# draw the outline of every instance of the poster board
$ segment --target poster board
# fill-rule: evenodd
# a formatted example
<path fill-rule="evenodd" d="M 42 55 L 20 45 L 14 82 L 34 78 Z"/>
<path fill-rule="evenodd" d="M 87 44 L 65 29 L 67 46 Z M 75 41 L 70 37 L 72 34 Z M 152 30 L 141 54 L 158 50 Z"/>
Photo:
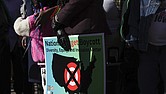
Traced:
<path fill-rule="evenodd" d="M 71 46 L 71 50 L 70 51 L 66 51 L 59 45 L 57 41 L 57 37 L 43 37 L 44 45 L 45 58 L 46 78 L 46 89 L 45 93 L 48 94 L 85 94 L 83 93 L 92 94 L 106 94 L 105 92 L 106 87 L 105 66 L 105 53 L 104 38 L 104 34 L 102 33 L 96 33 L 98 34 L 93 34 L 73 35 L 69 36 Z"/>

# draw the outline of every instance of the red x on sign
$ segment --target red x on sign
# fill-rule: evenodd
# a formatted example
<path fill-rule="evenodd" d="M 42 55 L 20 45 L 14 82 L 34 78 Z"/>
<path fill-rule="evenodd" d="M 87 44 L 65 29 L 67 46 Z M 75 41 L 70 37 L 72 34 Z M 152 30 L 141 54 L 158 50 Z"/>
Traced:
<path fill-rule="evenodd" d="M 65 83 L 69 90 L 73 91 L 77 90 L 80 84 L 80 80 L 81 78 L 79 66 L 75 63 L 73 62 L 71 62 L 67 64 L 67 68 L 65 68 L 64 75 L 64 77 Z"/>

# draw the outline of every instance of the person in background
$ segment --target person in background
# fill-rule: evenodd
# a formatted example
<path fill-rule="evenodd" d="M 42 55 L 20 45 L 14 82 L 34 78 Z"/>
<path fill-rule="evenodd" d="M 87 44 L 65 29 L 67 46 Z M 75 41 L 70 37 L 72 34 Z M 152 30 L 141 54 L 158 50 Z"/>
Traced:
<path fill-rule="evenodd" d="M 107 23 L 108 23 L 110 30 L 112 33 L 115 33 L 119 31 L 120 23 L 120 13 L 118 12 L 120 12 L 116 5 L 115 0 L 104 0 L 103 6 L 106 14 Z"/>
<path fill-rule="evenodd" d="M 28 62 L 29 66 L 28 69 L 29 77 L 28 77 L 30 82 L 33 82 L 40 87 L 37 89 L 40 89 L 41 83 L 41 72 L 40 68 L 44 67 L 45 57 L 44 59 L 43 41 L 43 37 L 46 36 L 53 36 L 53 34 L 56 35 L 51 31 L 53 31 L 50 22 L 51 24 L 51 20 L 47 19 L 48 20 L 47 24 L 42 27 L 34 25 L 34 22 L 38 13 L 39 12 L 45 10 L 49 9 L 48 8 L 56 5 L 56 0 L 31 0 L 31 7 L 33 11 L 33 13 L 32 14 L 25 17 L 26 16 L 21 15 L 16 19 L 14 24 L 13 26 L 15 30 L 15 31 L 19 36 L 26 37 L 29 39 L 28 41 L 26 50 L 28 51 Z M 22 11 L 21 14 L 23 13 L 24 14 L 26 12 Z M 23 9 L 24 11 L 24 8 L 20 8 Z M 29 10 L 28 8 L 27 10 Z"/>
<path fill-rule="evenodd" d="M 124 16 L 124 17 L 128 17 L 127 23 L 128 27 L 128 33 L 121 31 L 123 32 L 122 37 L 128 46 L 129 47 L 133 47 L 137 50 L 139 55 L 138 58 L 139 65 L 138 68 L 138 81 L 139 93 L 142 94 L 165 94 L 166 92 L 166 58 L 165 60 L 166 52 L 166 35 L 165 37 L 166 25 L 165 21 L 166 15 L 166 10 L 165 12 L 166 6 L 166 1 L 164 0 L 140 0 L 139 2 L 136 0 L 128 0 L 126 1 L 130 1 L 128 5 L 128 16 Z M 162 82 L 163 87 L 163 91 L 159 89 L 159 83 Z M 126 33 L 125 35 L 126 35 L 124 38 L 123 34 Z"/>
<path fill-rule="evenodd" d="M 22 0 L 3 0 L 5 7 L 6 8 L 9 19 L 8 31 L 8 35 L 10 46 L 10 53 L 11 59 L 10 61 L 12 64 L 13 75 L 11 75 L 13 79 L 14 83 L 13 82 L 14 86 L 13 84 L 14 91 L 18 94 L 22 94 L 24 91 L 24 94 L 32 94 L 33 90 L 33 84 L 28 82 L 28 64 L 27 55 L 24 55 L 24 50 L 26 49 L 23 49 L 21 42 L 22 41 L 22 37 L 19 37 L 15 32 L 13 26 L 15 20 L 20 14 L 20 9 L 22 4 Z"/>
<path fill-rule="evenodd" d="M 10 55 L 10 51 L 9 40 L 7 36 L 8 36 L 8 27 L 9 23 L 8 20 L 9 20 L 7 16 L 7 12 L 4 6 L 4 2 L 3 4 L 2 0 L 0 0 L 0 67 L 1 65 L 0 72 L 1 75 L 0 80 L 0 94 L 10 94 L 10 87 L 11 71 Z"/>
<path fill-rule="evenodd" d="M 109 52 L 107 56 L 107 63 L 112 62 L 117 62 L 120 56 L 122 51 L 121 48 L 121 40 L 120 40 L 121 38 L 119 32 L 118 33 L 120 26 L 120 11 L 117 6 L 115 0 L 104 0 L 103 6 L 106 16 L 107 23 L 109 27 L 110 32 L 112 33 L 111 35 L 107 35 L 105 36 L 107 41 L 106 43 L 107 45 L 106 44 L 106 49 L 108 49 L 108 53 Z M 118 54 L 120 54 L 117 58 L 117 53 L 113 52 L 110 51 L 112 50 L 116 50 L 111 48 L 111 47 L 115 47 L 113 48 L 117 47 L 118 49 Z M 110 56 L 115 56 L 115 59 L 110 59 Z"/>
<path fill-rule="evenodd" d="M 154 12 L 154 13 L 147 15 L 148 16 L 141 15 L 142 18 L 140 20 L 140 30 L 143 32 L 148 32 L 144 34 L 146 34 L 146 39 L 145 37 L 144 42 L 147 42 L 146 46 L 146 51 L 142 51 L 140 54 L 140 59 L 138 75 L 138 81 L 140 90 L 140 94 L 158 94 L 158 92 L 161 92 L 161 90 L 159 90 L 159 82 L 163 82 L 162 83 L 164 92 L 160 93 L 162 94 L 166 94 L 166 57 L 165 59 L 166 53 L 166 35 L 165 37 L 166 25 L 165 19 L 166 17 L 166 0 L 161 0 L 157 1 L 157 0 L 156 1 L 155 5 L 158 6 Z M 142 37 L 139 41 L 143 43 L 143 38 Z M 141 3 L 144 7 L 143 2 L 143 1 Z M 146 11 L 147 14 L 148 10 L 148 8 Z M 143 10 L 142 8 L 141 10 Z M 160 80 L 161 78 L 161 81 Z"/>

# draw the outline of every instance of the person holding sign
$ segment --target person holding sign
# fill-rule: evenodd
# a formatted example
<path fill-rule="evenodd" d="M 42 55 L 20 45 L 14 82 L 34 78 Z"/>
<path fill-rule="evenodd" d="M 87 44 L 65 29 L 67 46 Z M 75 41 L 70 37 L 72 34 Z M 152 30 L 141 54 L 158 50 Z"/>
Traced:
<path fill-rule="evenodd" d="M 66 34 L 72 35 L 73 34 L 80 34 L 97 33 L 105 33 L 109 34 L 110 33 L 109 28 L 106 21 L 106 16 L 103 7 L 103 0 L 59 0 L 58 5 L 60 5 L 62 7 L 58 13 L 54 15 L 53 20 L 53 24 L 54 32 L 56 32 L 61 29 L 60 33 L 61 32 L 66 32 Z M 46 23 L 45 22 L 46 18 L 52 14 L 52 11 L 43 11 L 39 13 L 38 18 L 37 16 L 35 23 L 37 27 L 40 23 L 41 25 L 41 26 Z M 65 35 L 65 33 L 62 33 L 63 34 Z M 62 30 L 63 28 L 63 31 Z"/>

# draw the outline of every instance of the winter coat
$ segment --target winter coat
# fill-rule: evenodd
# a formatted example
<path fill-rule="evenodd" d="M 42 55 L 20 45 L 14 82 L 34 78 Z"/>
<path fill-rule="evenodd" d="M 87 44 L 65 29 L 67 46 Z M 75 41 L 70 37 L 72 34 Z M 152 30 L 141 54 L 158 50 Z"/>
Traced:
<path fill-rule="evenodd" d="M 137 1 L 139 0 L 126 0 L 125 4 L 124 5 L 126 6 L 123 11 L 122 16 L 121 30 L 120 30 L 123 40 L 132 46 L 136 49 L 141 51 L 145 51 L 147 50 L 148 42 L 148 32 L 151 22 L 153 16 L 156 12 L 158 8 L 160 3 L 159 0 L 140 0 L 140 2 Z M 153 1 L 155 2 L 152 2 Z"/>
<path fill-rule="evenodd" d="M 66 27 L 65 29 L 68 34 L 75 34 L 92 33 L 102 32 L 105 33 L 110 33 L 109 28 L 106 21 L 106 16 L 103 7 L 103 0 L 69 0 L 69 2 L 65 4 L 65 5 L 62 9 L 57 15 L 58 19 L 58 22 L 65 25 Z"/>

